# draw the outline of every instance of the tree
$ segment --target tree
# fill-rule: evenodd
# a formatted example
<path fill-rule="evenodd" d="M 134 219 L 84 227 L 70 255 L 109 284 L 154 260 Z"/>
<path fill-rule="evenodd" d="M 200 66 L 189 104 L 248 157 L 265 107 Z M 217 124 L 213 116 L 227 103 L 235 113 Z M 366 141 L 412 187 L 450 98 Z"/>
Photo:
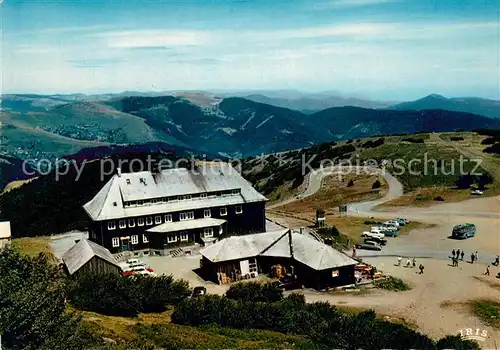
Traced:
<path fill-rule="evenodd" d="M 381 188 L 381 182 L 378 180 L 376 180 L 372 185 L 372 189 L 377 189 Z"/>
<path fill-rule="evenodd" d="M 2 345 L 10 349 L 83 349 L 84 345 L 79 338 L 78 323 L 78 318 L 65 312 L 66 305 L 65 300 L 64 277 L 56 266 L 52 264 L 47 256 L 41 253 L 37 258 L 22 257 L 17 250 L 8 249 L 0 252 L 0 334 L 2 334 Z"/>

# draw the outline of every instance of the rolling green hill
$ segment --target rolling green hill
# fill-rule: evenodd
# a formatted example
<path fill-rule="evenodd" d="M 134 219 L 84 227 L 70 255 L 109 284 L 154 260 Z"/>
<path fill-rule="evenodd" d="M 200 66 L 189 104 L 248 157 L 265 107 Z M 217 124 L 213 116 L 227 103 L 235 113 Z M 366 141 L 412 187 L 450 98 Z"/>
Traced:
<path fill-rule="evenodd" d="M 278 152 L 296 148 L 306 147 L 326 141 L 373 136 L 380 134 L 411 133 L 422 131 L 436 132 L 488 128 L 500 128 L 500 120 L 467 113 L 441 110 L 386 110 L 355 107 L 334 107 L 310 114 L 236 97 L 221 98 L 207 95 L 192 94 L 188 96 L 102 96 L 94 100 L 82 100 L 81 96 L 65 97 L 64 103 L 29 111 L 7 111 L 2 113 L 1 119 L 7 142 L 2 145 L 2 154 L 23 158 L 29 155 L 53 157 L 75 152 L 84 147 L 111 144 L 133 144 L 151 142 L 162 142 L 195 150 L 201 153 L 218 154 L 225 157 L 241 157 Z M 40 105 L 33 96 L 29 95 L 31 105 Z M 44 96 L 39 99 L 45 101 L 50 97 Z M 58 104 L 63 97 L 57 97 Z"/>

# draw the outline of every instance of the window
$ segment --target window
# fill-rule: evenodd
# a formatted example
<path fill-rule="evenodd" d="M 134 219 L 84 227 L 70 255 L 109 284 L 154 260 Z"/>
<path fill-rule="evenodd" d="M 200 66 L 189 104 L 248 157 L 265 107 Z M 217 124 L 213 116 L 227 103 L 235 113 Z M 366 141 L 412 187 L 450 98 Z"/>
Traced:
<path fill-rule="evenodd" d="M 205 228 L 204 231 L 204 237 L 207 238 L 209 237 L 213 237 L 213 228 Z"/>
<path fill-rule="evenodd" d="M 108 230 L 115 230 L 116 228 L 116 223 L 114 221 L 110 221 L 109 223 L 108 221 Z"/>
<path fill-rule="evenodd" d="M 241 205 L 237 206 L 235 208 L 235 213 L 237 214 L 241 214 L 243 212 L 242 207 Z"/>
<path fill-rule="evenodd" d="M 200 198 L 207 198 L 207 193 L 202 193 L 201 195 L 200 193 Z"/>
<path fill-rule="evenodd" d="M 119 220 L 119 228 L 121 229 L 126 228 L 126 220 Z"/>
<path fill-rule="evenodd" d="M 167 236 L 167 241 L 168 243 L 172 243 L 177 242 L 177 236 L 176 234 L 172 234 Z"/>
<path fill-rule="evenodd" d="M 238 189 L 234 189 L 230 192 L 233 194 L 239 194 L 240 192 L 240 190 Z"/>
<path fill-rule="evenodd" d="M 143 243 L 148 243 L 148 237 L 144 234 L 142 235 L 143 239 Z"/>
<path fill-rule="evenodd" d="M 135 227 L 135 220 L 133 219 L 129 219 L 128 222 L 128 226 L 131 227 Z"/>
<path fill-rule="evenodd" d="M 211 216 L 211 210 L 209 209 L 205 209 L 204 212 L 204 217 L 206 218 L 210 218 Z"/>
<path fill-rule="evenodd" d="M 167 203 L 168 202 L 168 198 L 164 197 L 163 199 L 162 197 L 162 202 Z"/>
<path fill-rule="evenodd" d="M 220 208 L 220 215 L 222 216 L 226 216 L 227 214 L 227 208 L 223 207 L 225 208 Z"/>
<path fill-rule="evenodd" d="M 190 220 L 194 219 L 194 212 L 190 211 L 192 212 L 180 213 L 180 219 L 181 221 Z"/>
<path fill-rule="evenodd" d="M 172 222 L 172 215 L 170 214 L 166 214 L 165 217 L 165 222 Z"/>
<path fill-rule="evenodd" d="M 180 235 L 180 240 L 183 241 L 188 241 L 188 233 L 186 232 L 181 232 Z"/>
<path fill-rule="evenodd" d="M 132 244 L 138 244 L 138 235 L 133 235 L 132 234 L 131 239 Z"/>
<path fill-rule="evenodd" d="M 145 203 L 141 200 L 139 200 L 138 202 L 137 200 L 137 205 L 142 205 Z"/>
<path fill-rule="evenodd" d="M 147 225 L 151 225 L 153 224 L 153 220 L 152 217 L 146 217 L 146 223 Z"/>
<path fill-rule="evenodd" d="M 255 272 L 257 272 L 257 266 L 256 259 L 254 258 L 250 259 L 249 260 L 249 271 L 250 273 Z"/>
<path fill-rule="evenodd" d="M 219 228 L 219 235 L 222 235 L 223 233 L 223 229 L 221 225 Z"/>
<path fill-rule="evenodd" d="M 115 237 L 113 238 L 112 239 L 112 246 L 115 247 L 119 247 L 119 238 Z"/>
<path fill-rule="evenodd" d="M 131 183 L 130 179 L 126 179 L 126 182 L 129 186 Z"/>
<path fill-rule="evenodd" d="M 95 231 L 92 230 L 91 235 L 92 239 L 96 240 L 94 239 L 96 239 L 96 235 Z"/>
<path fill-rule="evenodd" d="M 137 221 L 137 225 L 140 226 L 144 226 L 144 218 L 138 218 Z"/>
<path fill-rule="evenodd" d="M 161 217 L 162 216 L 159 215 L 155 216 L 155 224 L 161 224 L 162 220 L 161 221 Z"/>

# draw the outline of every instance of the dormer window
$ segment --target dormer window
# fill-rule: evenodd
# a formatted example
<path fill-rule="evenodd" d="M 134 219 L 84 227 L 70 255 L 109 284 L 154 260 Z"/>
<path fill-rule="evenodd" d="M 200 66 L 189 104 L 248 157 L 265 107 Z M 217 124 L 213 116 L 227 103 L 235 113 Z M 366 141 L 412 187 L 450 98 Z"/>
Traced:
<path fill-rule="evenodd" d="M 113 202 L 113 206 L 117 206 L 117 202 Z"/>
<path fill-rule="evenodd" d="M 200 198 L 207 198 L 207 193 L 201 193 L 200 196 Z"/>

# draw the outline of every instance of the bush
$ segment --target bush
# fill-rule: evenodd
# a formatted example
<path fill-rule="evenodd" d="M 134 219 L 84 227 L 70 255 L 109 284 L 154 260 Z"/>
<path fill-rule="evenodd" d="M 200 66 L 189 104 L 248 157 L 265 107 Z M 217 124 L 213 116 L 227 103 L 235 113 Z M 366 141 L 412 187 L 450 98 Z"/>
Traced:
<path fill-rule="evenodd" d="M 347 187 L 351 187 L 354 186 L 354 182 L 352 179 L 348 182 Z"/>
<path fill-rule="evenodd" d="M 403 280 L 391 276 L 386 279 L 378 281 L 375 282 L 375 286 L 378 288 L 387 290 L 392 291 L 406 291 L 411 289 Z"/>
<path fill-rule="evenodd" d="M 378 180 L 376 180 L 372 185 L 372 189 L 380 189 L 381 187 L 381 182 Z"/>
<path fill-rule="evenodd" d="M 464 139 L 464 138 L 460 136 L 456 136 L 454 137 L 450 137 L 450 140 L 453 141 L 463 141 Z"/>
<path fill-rule="evenodd" d="M 434 201 L 445 201 L 445 198 L 444 197 L 439 195 L 439 196 L 434 197 Z"/>
<path fill-rule="evenodd" d="M 368 311 L 355 314 L 349 314 L 338 311 L 335 307 L 326 302 L 306 303 L 303 295 L 297 294 L 292 294 L 278 302 L 255 302 L 229 299 L 226 297 L 214 295 L 185 299 L 176 306 L 172 318 L 173 323 L 195 326 L 213 324 L 223 327 L 245 329 L 263 329 L 272 330 L 283 333 L 295 334 L 307 336 L 317 344 L 329 348 L 364 349 L 377 349 L 381 348 L 400 349 L 416 348 L 421 349 L 436 349 L 436 343 L 426 336 L 410 329 L 406 326 L 378 319 L 373 311 Z M 463 345 L 459 339 L 454 339 L 456 348 Z M 441 344 L 449 344 L 444 340 L 440 340 Z"/>
<path fill-rule="evenodd" d="M 283 297 L 283 290 L 273 283 L 266 283 L 264 284 L 256 282 L 242 282 L 231 285 L 226 293 L 226 297 L 230 299 L 246 301 L 257 302 L 273 302 L 281 300 Z"/>
<path fill-rule="evenodd" d="M 188 283 L 182 280 L 174 280 L 172 276 L 161 276 L 157 277 L 143 276 L 135 276 L 132 278 L 124 278 L 116 274 L 102 274 L 89 273 L 80 276 L 69 284 L 68 291 L 68 296 L 73 305 L 79 309 L 93 311 L 109 315 L 132 316 L 137 315 L 138 312 L 161 312 L 165 310 L 167 306 L 176 304 L 191 294 Z"/>
<path fill-rule="evenodd" d="M 496 154 L 500 154 L 500 142 L 498 142 L 492 145 L 493 146 L 488 147 L 483 150 L 484 153 Z"/>

